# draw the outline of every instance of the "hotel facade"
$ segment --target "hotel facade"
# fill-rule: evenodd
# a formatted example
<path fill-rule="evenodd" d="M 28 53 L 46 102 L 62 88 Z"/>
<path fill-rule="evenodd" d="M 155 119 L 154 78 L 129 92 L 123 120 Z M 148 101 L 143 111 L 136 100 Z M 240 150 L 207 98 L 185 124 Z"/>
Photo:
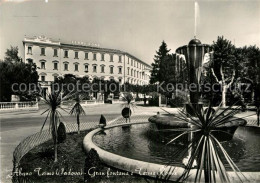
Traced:
<path fill-rule="evenodd" d="M 101 78 L 99 79 L 109 80 L 113 79 L 121 84 L 128 83 L 139 85 L 145 85 L 149 83 L 151 66 L 143 61 L 128 53 L 120 50 L 104 48 L 100 48 L 97 44 L 89 44 L 81 42 L 61 43 L 63 42 L 52 40 L 43 36 L 29 38 L 25 37 L 23 41 L 24 49 L 24 61 L 27 63 L 36 63 L 39 76 L 39 81 L 43 86 L 47 86 L 54 81 L 56 77 L 65 75 L 66 74 L 73 74 L 79 77 L 88 76 L 91 80 L 95 78 Z"/>

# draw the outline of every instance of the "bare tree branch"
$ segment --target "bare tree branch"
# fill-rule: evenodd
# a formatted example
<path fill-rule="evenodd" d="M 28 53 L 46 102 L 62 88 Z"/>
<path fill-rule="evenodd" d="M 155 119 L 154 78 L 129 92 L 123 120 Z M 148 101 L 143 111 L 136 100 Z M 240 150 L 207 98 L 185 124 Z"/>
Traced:
<path fill-rule="evenodd" d="M 223 70 L 222 64 L 221 63 L 220 69 L 220 73 L 222 80 L 222 82 L 226 82 L 225 81 Z"/>
<path fill-rule="evenodd" d="M 213 69 L 212 67 L 211 70 L 211 71 L 216 81 L 219 83 L 219 81 L 216 75 L 215 74 L 214 70 Z"/>
<path fill-rule="evenodd" d="M 229 82 L 228 87 L 230 87 L 230 86 L 234 81 L 235 73 L 235 69 L 233 69 L 232 77 L 230 83 Z"/>

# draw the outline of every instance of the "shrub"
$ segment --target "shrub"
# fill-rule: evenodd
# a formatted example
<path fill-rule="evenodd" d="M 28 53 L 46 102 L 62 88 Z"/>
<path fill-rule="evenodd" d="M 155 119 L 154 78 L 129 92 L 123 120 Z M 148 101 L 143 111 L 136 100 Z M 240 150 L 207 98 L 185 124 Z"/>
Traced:
<path fill-rule="evenodd" d="M 150 98 L 149 101 L 149 106 L 159 106 L 159 98 L 157 95 L 156 97 Z"/>
<path fill-rule="evenodd" d="M 94 168 L 92 167 L 95 167 L 95 171 L 100 172 L 101 172 L 102 168 L 102 164 L 100 160 L 99 156 L 96 150 L 92 148 L 86 155 L 84 170 L 84 178 L 85 182 L 90 182 L 88 181 L 92 178 L 91 177 L 89 174 L 89 170 L 92 169 Z M 96 179 L 95 180 L 97 179 L 95 178 L 100 178 L 102 177 L 98 176 L 94 178 Z"/>
<path fill-rule="evenodd" d="M 66 139 L 66 128 L 63 122 L 60 122 L 57 133 L 58 135 L 58 143 L 61 143 L 65 141 Z"/>
<path fill-rule="evenodd" d="M 174 99 L 170 99 L 168 102 L 171 107 L 183 107 L 183 106 L 185 102 L 185 100 L 183 98 L 179 97 L 175 97 Z"/>

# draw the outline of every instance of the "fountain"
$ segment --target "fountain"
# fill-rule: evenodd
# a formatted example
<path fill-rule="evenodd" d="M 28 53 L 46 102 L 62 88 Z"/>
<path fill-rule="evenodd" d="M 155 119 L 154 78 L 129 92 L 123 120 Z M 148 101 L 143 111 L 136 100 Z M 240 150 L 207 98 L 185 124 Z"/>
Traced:
<path fill-rule="evenodd" d="M 178 114 L 172 115 L 169 114 L 165 115 L 159 115 L 151 116 L 148 123 L 147 121 L 136 123 L 132 123 L 128 131 L 121 127 L 130 124 L 118 124 L 105 127 L 104 130 L 98 129 L 92 131 L 85 137 L 83 142 L 84 148 L 87 152 L 94 148 L 97 152 L 101 160 L 110 166 L 126 171 L 143 176 L 148 176 L 158 178 L 163 178 L 167 173 L 169 180 L 176 181 L 181 176 L 185 170 L 187 163 L 183 162 L 185 155 L 189 161 L 191 151 L 181 154 L 183 148 L 187 148 L 189 142 L 193 137 L 192 133 L 189 135 L 187 134 L 172 144 L 166 145 L 169 140 L 179 135 L 181 132 L 161 132 L 160 129 L 187 129 L 192 127 L 187 122 L 180 120 Z M 219 126 L 217 131 L 224 131 L 224 133 L 218 132 L 214 132 L 214 136 L 221 141 L 227 152 L 236 162 L 238 167 L 242 170 L 245 177 L 252 179 L 256 182 L 260 182 L 260 141 L 256 140 L 260 138 L 260 132 L 259 128 L 249 127 L 245 127 L 246 123 L 245 120 L 233 117 L 229 122 Z M 176 53 L 184 56 L 189 73 L 189 84 L 195 84 L 198 88 L 205 54 L 212 51 L 210 45 L 202 44 L 200 40 L 195 37 L 186 45 L 176 49 Z M 190 91 L 189 105 L 186 105 L 186 112 L 191 118 L 195 118 L 194 109 L 199 111 L 203 109 L 203 103 L 200 102 L 200 91 Z M 233 182 L 240 181 L 234 172 L 229 168 L 227 174 Z M 196 174 L 196 166 L 190 171 L 190 175 L 186 182 L 192 182 Z M 198 11 L 198 5 L 195 1 L 195 29 L 194 33 L 196 34 Z M 211 107 L 208 110 L 214 111 Z M 227 136 L 225 133 L 232 134 Z M 244 141 L 240 140 L 242 136 Z M 224 163 L 225 167 L 228 164 Z M 217 181 L 221 181 L 219 178 Z"/>
<path fill-rule="evenodd" d="M 196 38 L 199 13 L 199 6 L 197 2 L 195 2 L 195 11 L 194 39 L 190 40 L 188 44 L 180 47 L 176 49 L 176 55 L 178 55 L 178 59 L 180 57 L 184 58 L 188 72 L 188 83 L 191 89 L 189 92 L 189 100 L 185 107 L 187 114 L 194 117 L 195 116 L 194 112 L 202 110 L 203 106 L 203 102 L 201 102 L 200 84 L 201 80 L 201 76 L 203 69 L 203 64 L 204 58 L 206 54 L 211 54 L 212 50 L 211 46 L 207 44 L 202 44 L 200 40 Z M 156 116 L 156 115 L 149 118 L 149 121 L 156 124 L 159 129 L 182 128 L 187 128 L 188 124 L 182 121 L 177 117 L 173 115 Z M 215 133 L 215 137 L 216 135 L 219 140 L 231 140 L 233 136 L 227 135 L 226 132 L 230 133 L 233 135 L 238 126 L 242 125 L 243 126 L 247 124 L 245 120 L 233 117 L 230 122 L 225 124 L 225 126 L 220 126 L 218 130 L 224 131 L 224 133 Z"/>
<path fill-rule="evenodd" d="M 202 44 L 200 40 L 196 38 L 194 38 L 186 45 L 180 47 L 176 49 L 176 53 L 184 57 L 187 66 L 188 72 L 188 82 L 189 86 L 193 85 L 193 90 L 189 90 L 189 102 L 185 106 L 186 112 L 191 116 L 195 116 L 194 112 L 202 110 L 204 104 L 201 102 L 201 94 L 199 89 L 200 83 L 201 74 L 203 66 L 203 62 L 205 55 L 212 51 L 210 45 L 206 44 Z M 183 121 L 179 119 L 177 115 L 172 115 L 166 114 L 168 115 L 159 115 L 161 116 L 156 115 L 149 118 L 150 122 L 155 124 L 160 129 L 183 128 L 188 128 L 188 123 Z M 246 125 L 246 121 L 239 118 L 234 117 L 229 120 L 231 121 L 222 126 L 219 127 L 219 130 L 224 131 L 223 133 L 219 132 L 218 133 L 214 133 L 217 138 L 222 141 L 227 140 L 231 140 L 238 126 L 242 126 Z M 229 133 L 232 134 L 233 135 L 229 135 Z"/>

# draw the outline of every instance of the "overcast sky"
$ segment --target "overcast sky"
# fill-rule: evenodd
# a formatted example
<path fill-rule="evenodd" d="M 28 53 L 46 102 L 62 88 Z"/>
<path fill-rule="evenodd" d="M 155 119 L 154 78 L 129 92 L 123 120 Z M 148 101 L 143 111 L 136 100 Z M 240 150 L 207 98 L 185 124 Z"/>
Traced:
<path fill-rule="evenodd" d="M 145 0 L 131 1 L 122 1 L 102 0 L 103 1 L 70 0 L 3 0 L 0 6 L 0 23 L 1 47 L 0 58 L 3 59 L 6 49 L 11 46 L 19 46 L 20 51 L 23 51 L 22 41 L 25 35 L 30 36 L 35 36 L 44 35 L 50 38 L 59 39 L 63 42 L 70 42 L 71 40 L 98 43 L 103 47 L 118 49 L 128 52 L 148 63 L 152 63 L 155 52 L 159 47 L 164 39 L 173 54 L 177 47 L 187 44 L 194 36 L 194 1 L 176 1 L 172 0 L 168 1 L 160 1 L 156 0 L 152 1 Z M 220 35 L 234 42 L 236 46 L 253 45 L 260 47 L 260 0 L 256 1 L 229 1 L 206 0 L 198 1 L 199 7 L 199 20 L 197 36 L 202 42 L 211 44 Z"/>

